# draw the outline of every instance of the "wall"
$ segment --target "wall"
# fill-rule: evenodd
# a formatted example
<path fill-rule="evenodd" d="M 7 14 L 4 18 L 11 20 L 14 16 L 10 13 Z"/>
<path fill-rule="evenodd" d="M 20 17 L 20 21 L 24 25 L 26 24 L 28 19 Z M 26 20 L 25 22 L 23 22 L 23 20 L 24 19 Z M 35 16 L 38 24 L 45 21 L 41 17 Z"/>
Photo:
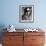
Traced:
<path fill-rule="evenodd" d="M 1 3 L 1 9 L 0 22 L 0 26 L 2 24 L 6 26 L 10 24 L 12 24 L 17 28 L 27 28 L 31 27 L 29 28 L 34 27 L 39 27 L 39 25 L 42 27 L 46 28 L 46 22 L 43 20 L 46 20 L 46 15 L 45 11 L 46 13 L 46 8 L 45 3 L 46 5 L 46 0 L 45 1 L 41 0 L 43 1 L 39 0 L 35 0 L 35 2 L 32 0 L 20 0 L 22 1 L 16 0 L 2 0 L 0 1 Z M 34 23 L 20 23 L 19 20 L 19 5 L 34 5 Z"/>
<path fill-rule="evenodd" d="M 42 28 L 46 33 L 46 20 L 45 22 L 46 18 L 46 7 L 45 3 L 46 5 L 46 0 L 35 0 L 35 3 L 34 0 L 0 0 L 0 32 L 3 26 L 3 29 L 5 27 L 9 25 L 9 24 L 13 24 L 16 28 L 30 28 L 28 27 L 33 28 L 39 27 Z M 20 23 L 19 20 L 19 5 L 34 5 L 34 23 Z"/>

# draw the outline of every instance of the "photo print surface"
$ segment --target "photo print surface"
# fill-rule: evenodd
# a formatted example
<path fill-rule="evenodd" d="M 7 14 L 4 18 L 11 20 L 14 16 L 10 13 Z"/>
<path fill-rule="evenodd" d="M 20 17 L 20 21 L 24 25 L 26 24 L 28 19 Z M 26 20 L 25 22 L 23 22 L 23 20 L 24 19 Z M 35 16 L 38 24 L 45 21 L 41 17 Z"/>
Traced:
<path fill-rule="evenodd" d="M 20 22 L 33 22 L 33 18 L 34 14 L 33 16 L 34 12 L 33 14 L 34 10 L 33 5 L 20 5 L 20 11 L 19 9 L 20 14 L 18 15 L 20 15 L 19 19 L 20 17 Z"/>

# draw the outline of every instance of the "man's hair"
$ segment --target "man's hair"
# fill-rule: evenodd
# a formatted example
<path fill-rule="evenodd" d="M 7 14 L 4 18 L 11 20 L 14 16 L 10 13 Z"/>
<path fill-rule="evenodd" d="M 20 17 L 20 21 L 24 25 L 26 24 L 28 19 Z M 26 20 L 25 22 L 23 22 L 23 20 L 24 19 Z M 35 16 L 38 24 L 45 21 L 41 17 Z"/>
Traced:
<path fill-rule="evenodd" d="M 24 13 L 29 12 L 27 11 L 31 11 L 32 7 L 25 7 L 24 9 Z"/>
<path fill-rule="evenodd" d="M 27 12 L 27 8 L 25 8 L 24 11 L 25 14 Z"/>

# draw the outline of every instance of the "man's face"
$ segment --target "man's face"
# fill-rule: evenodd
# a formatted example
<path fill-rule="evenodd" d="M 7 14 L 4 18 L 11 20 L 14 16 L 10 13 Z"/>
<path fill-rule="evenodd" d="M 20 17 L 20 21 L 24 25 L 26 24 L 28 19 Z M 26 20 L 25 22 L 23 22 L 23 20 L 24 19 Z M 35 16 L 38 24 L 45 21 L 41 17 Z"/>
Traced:
<path fill-rule="evenodd" d="M 30 15 L 30 11 L 26 12 L 29 14 L 27 15 Z"/>
<path fill-rule="evenodd" d="M 30 15 L 30 8 L 27 8 L 27 13 L 25 14 Z"/>
<path fill-rule="evenodd" d="M 30 15 L 30 11 L 29 11 L 25 13 L 27 14 L 25 15 Z"/>

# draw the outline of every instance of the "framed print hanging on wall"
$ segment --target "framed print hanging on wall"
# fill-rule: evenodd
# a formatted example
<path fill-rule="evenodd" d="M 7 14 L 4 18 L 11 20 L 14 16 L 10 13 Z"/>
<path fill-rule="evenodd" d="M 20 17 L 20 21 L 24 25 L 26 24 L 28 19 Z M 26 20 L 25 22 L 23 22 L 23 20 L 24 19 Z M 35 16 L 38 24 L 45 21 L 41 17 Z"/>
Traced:
<path fill-rule="evenodd" d="M 34 5 L 20 5 L 19 8 L 19 21 L 22 22 L 26 23 L 30 22 L 34 22 Z"/>

